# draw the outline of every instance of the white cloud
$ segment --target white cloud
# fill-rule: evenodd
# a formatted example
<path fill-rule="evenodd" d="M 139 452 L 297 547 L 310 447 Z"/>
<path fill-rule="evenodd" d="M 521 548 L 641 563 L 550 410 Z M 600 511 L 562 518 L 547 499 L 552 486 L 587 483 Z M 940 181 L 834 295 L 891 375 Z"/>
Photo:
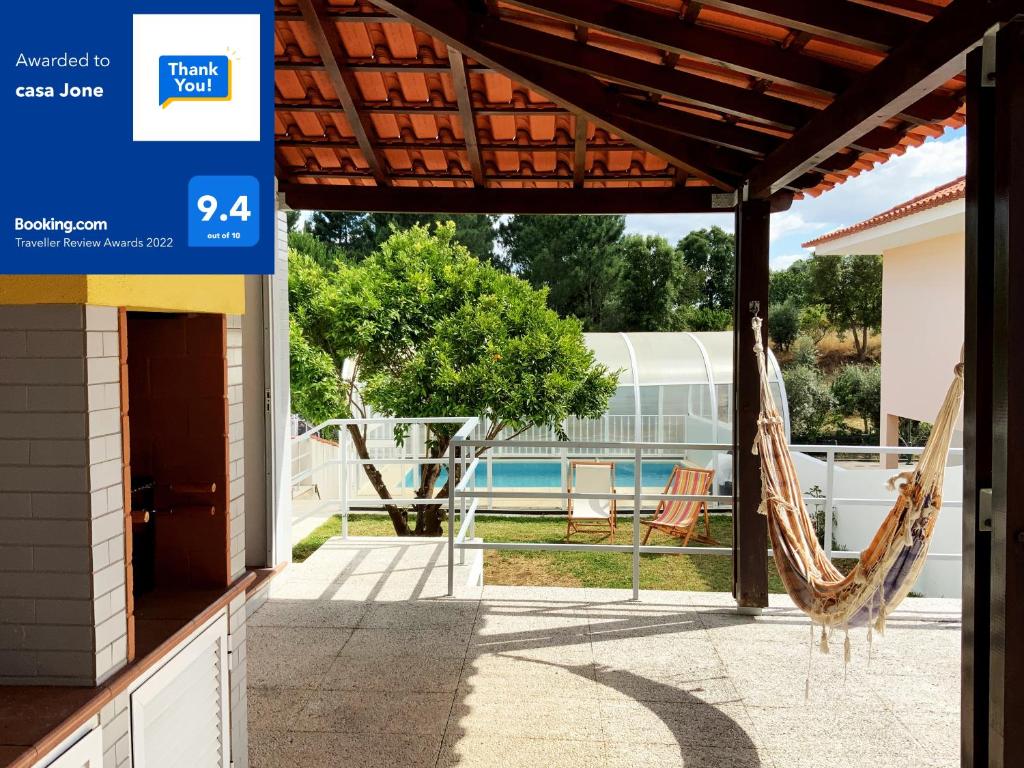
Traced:
<path fill-rule="evenodd" d="M 773 256 L 770 260 L 770 270 L 775 271 L 788 269 L 793 263 L 808 258 L 809 252 L 804 252 L 800 253 L 780 256 Z"/>
<path fill-rule="evenodd" d="M 778 240 L 791 236 L 814 231 L 820 228 L 821 224 L 816 222 L 808 222 L 798 211 L 789 210 L 772 216 L 770 223 L 770 242 L 774 244 Z"/>
<path fill-rule="evenodd" d="M 808 256 L 809 252 L 800 253 L 802 243 L 836 229 L 854 224 L 947 182 L 964 173 L 966 141 L 963 130 L 938 140 L 931 140 L 865 172 L 817 198 L 808 198 L 795 202 L 790 210 L 772 217 L 771 246 L 774 268 L 783 268 L 796 259 Z M 734 217 L 730 214 L 659 214 L 627 216 L 627 232 L 663 236 L 674 244 L 691 231 L 716 225 L 733 232 Z"/>
<path fill-rule="evenodd" d="M 733 232 L 735 220 L 733 213 L 723 213 L 721 214 L 647 214 L 627 215 L 626 220 L 626 231 L 631 234 L 660 235 L 674 245 L 688 233 L 697 230 L 718 226 L 728 232 Z"/>
<path fill-rule="evenodd" d="M 804 241 L 839 228 L 857 223 L 918 195 L 922 194 L 963 174 L 965 167 L 966 138 L 961 136 L 947 141 L 929 141 L 919 147 L 908 149 L 904 155 L 895 157 L 871 170 L 816 198 L 808 198 L 795 202 L 788 214 L 797 215 L 810 222 L 815 222 L 805 233 Z"/>

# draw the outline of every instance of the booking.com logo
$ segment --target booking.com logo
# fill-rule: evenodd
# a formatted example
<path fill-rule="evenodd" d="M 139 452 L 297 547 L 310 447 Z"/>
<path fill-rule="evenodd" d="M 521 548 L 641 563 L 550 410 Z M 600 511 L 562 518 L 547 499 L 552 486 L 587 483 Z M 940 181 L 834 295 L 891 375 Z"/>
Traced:
<path fill-rule="evenodd" d="M 166 55 L 159 57 L 159 100 L 161 107 L 165 108 L 174 101 L 231 101 L 231 62 L 228 56 Z"/>

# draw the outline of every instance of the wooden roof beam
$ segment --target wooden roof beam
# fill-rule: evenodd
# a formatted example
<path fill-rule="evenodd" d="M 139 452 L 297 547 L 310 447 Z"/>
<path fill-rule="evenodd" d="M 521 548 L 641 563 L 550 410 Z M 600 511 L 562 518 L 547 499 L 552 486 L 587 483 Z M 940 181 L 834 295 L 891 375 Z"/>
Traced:
<path fill-rule="evenodd" d="M 1024 0 L 995 0 L 982 4 L 969 0 L 954 0 L 931 21 L 921 26 L 910 38 L 811 120 L 789 140 L 768 156 L 752 173 L 749 179 L 749 192 L 754 195 L 763 194 L 779 189 L 808 170 L 870 132 L 883 122 L 963 70 L 966 52 L 975 46 L 989 28 L 1024 11 Z"/>
<path fill-rule="evenodd" d="M 474 118 L 464 57 L 458 49 L 448 46 L 448 53 L 451 69 L 451 77 L 456 95 L 472 177 L 475 185 L 482 188 L 486 185 Z"/>
<path fill-rule="evenodd" d="M 618 120 L 618 114 L 608 111 L 609 98 L 604 86 L 592 77 L 543 63 L 509 50 L 497 48 L 479 37 L 474 26 L 481 16 L 467 14 L 463 4 L 449 0 L 382 0 L 375 4 L 416 25 L 447 44 L 458 48 L 474 59 L 490 66 L 591 121 L 682 168 L 692 175 L 722 189 L 731 190 L 735 188 L 735 177 L 710 171 L 702 162 L 707 150 L 699 143 L 637 121 Z M 624 103 L 622 107 L 625 113 L 633 112 L 648 118 L 650 113 Z M 665 110 L 653 105 L 646 105 L 652 110 Z"/>
<path fill-rule="evenodd" d="M 724 212 L 733 209 L 736 195 L 722 194 L 709 187 L 587 188 L 489 188 L 401 187 L 379 188 L 349 185 L 293 184 L 279 187 L 291 209 L 403 212 L 460 213 L 543 213 L 547 214 L 686 213 Z"/>
<path fill-rule="evenodd" d="M 587 120 L 581 116 L 575 116 L 575 123 L 574 148 L 574 187 L 581 188 L 584 182 L 586 166 L 587 139 L 588 125 Z"/>
<path fill-rule="evenodd" d="M 817 0 L 701 0 L 704 6 L 732 12 L 740 15 L 808 33 L 815 36 L 843 42 L 872 50 L 884 51 L 903 43 L 921 24 L 907 17 L 848 2 L 821 2 Z"/>
<path fill-rule="evenodd" d="M 497 19 L 487 18 L 479 25 L 479 35 L 494 45 L 523 53 L 535 58 L 599 77 L 609 81 L 675 98 L 697 106 L 787 129 L 795 129 L 811 117 L 815 110 L 788 101 L 681 71 L 674 68 L 588 45 L 581 45 L 561 37 Z"/>
<path fill-rule="evenodd" d="M 376 182 L 382 186 L 388 183 L 383 159 L 377 154 L 370 140 L 373 128 L 370 118 L 358 111 L 354 98 L 359 91 L 354 73 L 345 66 L 346 53 L 334 21 L 330 18 L 325 0 L 298 0 L 298 5 L 326 70 L 327 75 L 336 93 L 363 155 Z"/>
<path fill-rule="evenodd" d="M 664 50 L 707 61 L 757 77 L 766 77 L 776 82 L 809 88 L 824 94 L 833 94 L 845 89 L 852 79 L 851 72 L 792 51 L 788 51 L 769 45 L 745 40 L 729 33 L 684 22 L 672 15 L 650 11 L 610 0 L 509 0 L 515 4 L 575 24 L 584 24 L 607 33 Z"/>

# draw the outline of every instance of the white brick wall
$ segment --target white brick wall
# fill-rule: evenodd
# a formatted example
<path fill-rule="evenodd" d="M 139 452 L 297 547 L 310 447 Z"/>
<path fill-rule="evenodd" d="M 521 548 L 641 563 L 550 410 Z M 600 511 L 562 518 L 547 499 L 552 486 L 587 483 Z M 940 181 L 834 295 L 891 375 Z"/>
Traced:
<path fill-rule="evenodd" d="M 0 306 L 0 678 L 2 683 L 93 685 L 125 664 L 123 504 L 121 500 L 117 309 L 76 305 Z"/>
<path fill-rule="evenodd" d="M 126 601 L 117 310 L 113 308 L 54 305 L 0 308 L 0 684 L 22 683 L 96 685 L 126 664 Z M 231 566 L 233 579 L 245 572 L 245 534 L 241 316 L 227 317 Z M 245 596 L 238 597 L 229 608 L 231 667 L 229 680 L 233 761 L 236 768 L 247 767 L 246 651 Z M 129 699 L 124 693 L 102 709 L 104 768 L 124 768 L 131 764 Z"/>
<path fill-rule="evenodd" d="M 244 460 L 243 418 L 242 403 L 242 318 L 238 315 L 228 315 L 227 321 L 228 409 L 228 451 L 229 497 L 231 568 L 232 580 L 239 577 L 245 573 Z"/>
<path fill-rule="evenodd" d="M 229 450 L 230 530 L 231 571 L 233 580 L 244 574 L 246 561 L 245 545 L 244 458 L 242 387 L 242 317 L 230 314 L 227 318 L 228 411 Z M 234 768 L 245 768 L 248 764 L 247 733 L 247 712 L 245 646 L 245 598 L 243 594 L 229 605 L 229 646 L 231 657 L 229 686 L 232 753 Z"/>
<path fill-rule="evenodd" d="M 95 672 L 91 580 L 90 515 L 84 307 L 75 305 L 0 306 L 0 683 L 93 684 Z"/>
<path fill-rule="evenodd" d="M 92 520 L 90 545 L 93 561 L 94 640 L 97 682 L 103 680 L 127 664 L 127 626 L 125 610 L 126 598 L 124 545 L 124 511 L 122 477 L 122 451 L 120 418 L 119 357 L 116 308 L 86 306 L 87 402 L 89 409 L 89 488 L 92 501 Z"/>
<path fill-rule="evenodd" d="M 247 663 L 246 622 L 247 616 L 246 597 L 242 595 L 229 603 L 229 650 L 231 655 L 229 687 L 231 732 L 231 757 L 234 768 L 248 768 L 247 711 Z"/>
<path fill-rule="evenodd" d="M 102 728 L 104 768 L 123 768 L 131 765 L 131 745 L 129 700 L 129 694 L 125 692 L 117 696 L 100 710 L 100 724 Z"/>

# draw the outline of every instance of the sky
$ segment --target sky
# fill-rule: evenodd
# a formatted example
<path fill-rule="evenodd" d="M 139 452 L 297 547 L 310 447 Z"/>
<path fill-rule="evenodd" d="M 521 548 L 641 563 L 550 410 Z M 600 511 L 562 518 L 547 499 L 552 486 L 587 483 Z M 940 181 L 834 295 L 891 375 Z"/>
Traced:
<path fill-rule="evenodd" d="M 784 269 L 797 260 L 811 255 L 801 244 L 828 232 L 857 223 L 964 174 L 966 139 L 964 129 L 946 131 L 944 135 L 907 151 L 817 197 L 795 201 L 790 210 L 771 216 L 771 266 L 773 270 Z M 631 215 L 627 217 L 627 232 L 648 235 L 661 235 L 674 244 L 690 231 L 717 225 L 730 232 L 734 229 L 733 214 L 657 214 Z"/>

